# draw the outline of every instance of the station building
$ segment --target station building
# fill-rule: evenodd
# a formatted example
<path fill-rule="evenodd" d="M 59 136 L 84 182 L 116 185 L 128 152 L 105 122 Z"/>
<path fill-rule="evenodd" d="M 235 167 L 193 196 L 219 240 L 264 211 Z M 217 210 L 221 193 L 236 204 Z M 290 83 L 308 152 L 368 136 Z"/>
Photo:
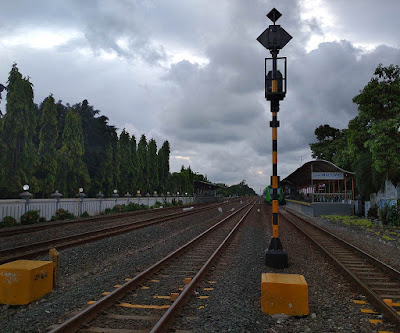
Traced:
<path fill-rule="evenodd" d="M 203 203 L 219 201 L 218 200 L 216 192 L 219 187 L 221 186 L 211 183 L 197 180 L 193 182 L 194 190 L 194 202 L 197 203 Z"/>
<path fill-rule="evenodd" d="M 358 201 L 355 200 L 354 185 L 354 173 L 343 169 L 328 161 L 324 160 L 314 160 L 305 163 L 300 167 L 281 181 L 281 185 L 284 189 L 286 196 L 286 202 L 288 207 L 310 216 L 331 215 L 353 215 L 359 210 Z"/>

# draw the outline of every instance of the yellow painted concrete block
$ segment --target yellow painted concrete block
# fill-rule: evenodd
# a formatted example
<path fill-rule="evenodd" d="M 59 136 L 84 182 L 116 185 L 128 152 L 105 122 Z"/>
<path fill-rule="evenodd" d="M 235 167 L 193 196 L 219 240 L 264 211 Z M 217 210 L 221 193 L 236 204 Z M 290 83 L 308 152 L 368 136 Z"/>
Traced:
<path fill-rule="evenodd" d="M 0 265 L 0 304 L 19 305 L 27 304 L 42 297 L 53 290 L 53 261 L 17 260 L 6 264 Z"/>
<path fill-rule="evenodd" d="M 277 314 L 284 313 L 284 314 L 297 316 L 308 315 L 309 311 L 308 306 L 308 286 L 303 275 L 293 274 L 262 273 L 261 290 L 261 304 L 263 312 L 269 314 Z"/>

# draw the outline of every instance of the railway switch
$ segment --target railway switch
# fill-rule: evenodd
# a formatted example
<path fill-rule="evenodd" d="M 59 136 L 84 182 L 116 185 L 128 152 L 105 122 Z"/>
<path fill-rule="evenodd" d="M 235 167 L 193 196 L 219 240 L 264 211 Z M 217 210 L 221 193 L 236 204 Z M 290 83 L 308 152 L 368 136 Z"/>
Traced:
<path fill-rule="evenodd" d="M 35 300 L 39 299 L 53 290 L 53 261 L 20 260 L 15 261 L 0 265 L 0 303 L 11 305 L 21 305 L 28 304 Z"/>

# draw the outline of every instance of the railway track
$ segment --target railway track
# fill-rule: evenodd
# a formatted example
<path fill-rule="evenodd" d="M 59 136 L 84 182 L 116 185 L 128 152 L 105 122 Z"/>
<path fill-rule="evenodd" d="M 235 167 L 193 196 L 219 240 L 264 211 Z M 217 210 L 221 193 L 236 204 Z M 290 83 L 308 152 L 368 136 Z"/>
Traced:
<path fill-rule="evenodd" d="M 400 312 L 396 311 L 391 305 L 400 303 L 400 272 L 365 252 L 333 234 L 314 224 L 285 209 L 281 209 L 280 213 L 283 218 L 294 226 L 321 249 L 332 261 L 346 273 L 359 289 L 363 291 L 369 299 L 371 303 L 375 304 L 379 310 L 383 313 L 385 318 L 394 323 L 400 327 Z"/>
<path fill-rule="evenodd" d="M 165 216 L 148 218 L 143 220 L 131 222 L 120 225 L 104 228 L 97 230 L 81 233 L 70 236 L 57 238 L 29 244 L 27 245 L 0 250 L 0 264 L 6 263 L 14 260 L 32 258 L 47 253 L 50 249 L 55 247 L 59 250 L 76 246 L 82 244 L 91 242 L 105 238 L 114 236 L 149 226 L 175 219 L 188 216 L 212 209 L 215 209 L 216 205 L 213 205 L 181 212 L 169 214 Z"/>
<path fill-rule="evenodd" d="M 229 242 L 241 224 L 254 206 L 254 200 L 229 215 L 207 230 L 144 271 L 140 273 L 124 284 L 106 295 L 51 331 L 51 333 L 74 332 L 122 332 L 128 328 L 133 332 L 161 332 L 167 330 L 172 324 L 174 319 L 192 296 L 196 287 L 201 281 L 217 257 Z"/>
<path fill-rule="evenodd" d="M 134 217 L 153 213 L 160 210 L 146 210 L 130 212 L 126 212 L 117 214 L 103 215 L 82 219 L 66 220 L 53 222 L 49 222 L 31 225 L 22 226 L 0 229 L 0 238 L 8 237 L 17 235 L 30 233 L 48 229 L 57 228 L 82 223 L 92 223 L 106 220 L 111 221 L 125 218 L 130 217 Z M 181 210 L 185 206 L 180 206 L 178 207 L 169 207 L 161 209 L 163 212 L 168 211 Z M 204 204 L 193 204 L 192 206 L 196 208 L 200 208 L 204 207 Z M 216 203 L 218 204 L 208 205 L 207 206 L 211 207 L 218 206 L 224 203 Z"/>

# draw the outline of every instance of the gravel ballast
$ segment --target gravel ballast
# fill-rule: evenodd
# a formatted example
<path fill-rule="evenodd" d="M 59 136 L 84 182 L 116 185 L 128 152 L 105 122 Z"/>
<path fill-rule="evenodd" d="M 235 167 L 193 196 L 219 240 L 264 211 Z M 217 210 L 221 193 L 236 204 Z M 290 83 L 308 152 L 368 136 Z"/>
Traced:
<path fill-rule="evenodd" d="M 359 332 L 397 331 L 393 327 L 387 324 L 377 326 L 368 321 L 372 318 L 379 318 L 361 312 L 361 307 L 369 307 L 356 304 L 352 301 L 366 299 L 312 244 L 281 219 L 280 238 L 289 258 L 289 269 L 277 270 L 265 266 L 265 250 L 269 244 L 271 233 L 271 206 L 257 205 L 251 213 L 248 221 L 242 226 L 229 247 L 223 254 L 197 291 L 197 295 L 208 295 L 207 299 L 192 299 L 176 323 L 174 329 L 187 329 L 196 332 Z M 62 251 L 62 272 L 61 287 L 30 305 L 17 307 L 2 306 L 0 312 L 0 332 L 46 332 L 50 326 L 68 318 L 75 311 L 86 306 L 88 301 L 99 299 L 102 293 L 113 289 L 114 285 L 123 283 L 125 279 L 133 276 L 205 229 L 218 218 L 229 213 L 238 204 L 232 204 L 221 213 L 216 209 L 212 211 L 143 229 L 127 234 Z M 260 306 L 261 284 L 261 273 L 303 274 L 309 286 L 309 316 L 299 318 L 282 315 L 269 316 L 263 313 Z M 365 247 L 369 246 L 384 257 L 386 251 L 392 251 L 400 258 L 398 248 L 381 242 L 376 247 L 376 239 L 362 236 L 362 231 L 353 232 L 346 226 L 341 226 L 322 219 L 314 219 L 316 223 L 321 223 L 340 234 L 345 233 L 346 237 L 353 238 Z M 206 287 L 214 290 L 203 291 Z"/>

